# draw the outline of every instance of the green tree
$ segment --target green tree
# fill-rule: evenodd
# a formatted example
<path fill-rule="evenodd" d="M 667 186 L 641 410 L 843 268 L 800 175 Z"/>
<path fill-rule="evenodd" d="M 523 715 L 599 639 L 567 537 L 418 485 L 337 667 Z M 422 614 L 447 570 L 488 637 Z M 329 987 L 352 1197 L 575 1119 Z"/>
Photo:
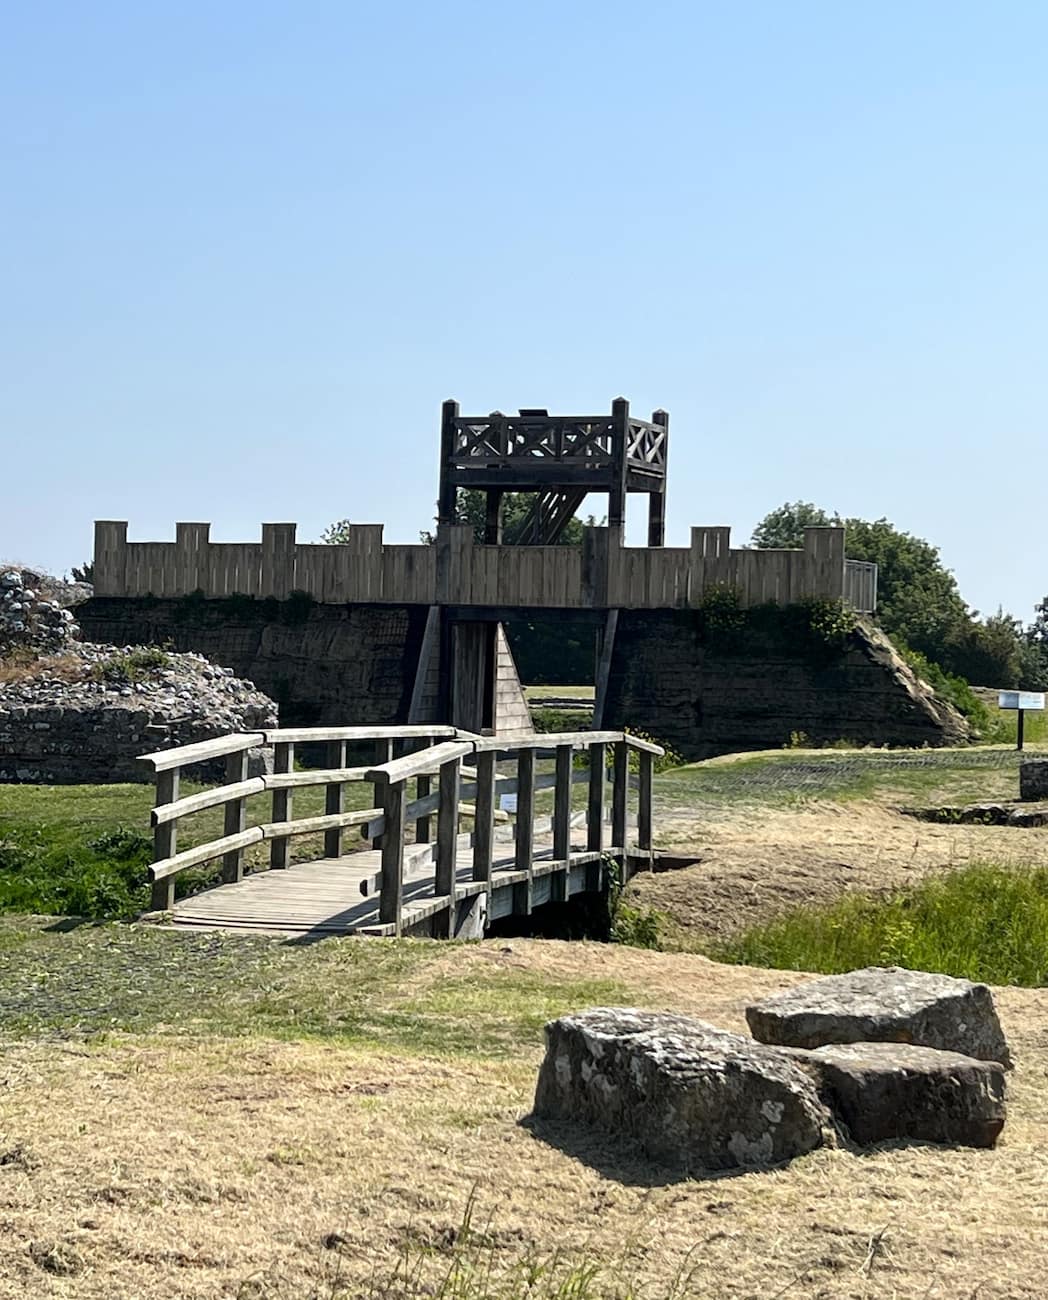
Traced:
<path fill-rule="evenodd" d="M 903 531 L 884 518 L 872 522 L 856 518 L 842 519 L 807 501 L 785 504 L 765 517 L 753 531 L 753 545 L 762 548 L 802 545 L 804 526 L 840 523 L 846 528 L 846 551 L 849 558 L 878 564 L 878 621 L 890 637 L 951 673 L 981 684 L 1011 686 L 1037 672 L 1037 654 L 1023 648 L 1026 640 L 1021 623 L 1001 611 L 981 621 L 962 598 L 954 574 L 943 565 L 937 546 Z"/>
<path fill-rule="evenodd" d="M 840 518 L 835 514 L 831 515 L 813 503 L 798 501 L 793 503 L 787 503 L 766 515 L 756 526 L 751 537 L 751 545 L 761 549 L 800 548 L 803 544 L 804 528 L 810 526 L 826 526 L 840 523 Z"/>

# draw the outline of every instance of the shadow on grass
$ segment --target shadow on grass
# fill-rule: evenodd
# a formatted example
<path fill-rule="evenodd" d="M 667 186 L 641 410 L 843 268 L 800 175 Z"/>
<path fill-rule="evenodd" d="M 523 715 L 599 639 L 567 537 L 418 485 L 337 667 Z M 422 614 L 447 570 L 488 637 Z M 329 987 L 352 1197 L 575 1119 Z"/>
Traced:
<path fill-rule="evenodd" d="M 716 1170 L 665 1164 L 646 1155 L 640 1143 L 624 1135 L 609 1135 L 567 1120 L 552 1120 L 529 1114 L 519 1121 L 519 1126 L 529 1132 L 534 1139 L 584 1164 L 606 1178 L 627 1186 L 645 1188 L 665 1187 L 685 1182 L 719 1182 L 755 1172 L 785 1167 L 785 1163 L 763 1166 Z"/>

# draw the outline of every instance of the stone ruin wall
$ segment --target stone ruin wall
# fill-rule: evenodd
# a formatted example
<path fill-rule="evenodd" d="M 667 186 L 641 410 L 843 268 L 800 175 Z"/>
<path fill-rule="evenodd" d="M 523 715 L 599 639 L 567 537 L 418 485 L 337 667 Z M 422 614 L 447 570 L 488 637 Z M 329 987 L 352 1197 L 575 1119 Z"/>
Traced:
<path fill-rule="evenodd" d="M 773 639 L 757 640 L 731 650 L 705 648 L 694 611 L 626 610 L 619 617 L 604 725 L 636 727 L 666 742 L 688 760 L 734 751 L 783 747 L 794 732 L 804 732 L 815 745 L 845 739 L 858 744 L 935 746 L 965 741 L 966 722 L 917 679 L 880 632 L 861 622 L 844 652 L 828 667 Z M 295 616 L 288 602 L 95 598 L 79 611 L 87 633 L 101 640 L 165 644 L 197 650 L 256 682 L 280 704 L 283 723 L 406 723 L 427 613 L 426 606 L 313 604 Z"/>

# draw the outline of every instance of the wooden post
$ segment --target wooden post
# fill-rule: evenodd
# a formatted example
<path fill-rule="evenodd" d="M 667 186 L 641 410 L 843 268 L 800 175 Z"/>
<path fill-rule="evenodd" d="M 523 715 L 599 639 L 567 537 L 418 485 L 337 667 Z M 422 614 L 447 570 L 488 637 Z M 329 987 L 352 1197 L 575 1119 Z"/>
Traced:
<path fill-rule="evenodd" d="M 154 830 L 154 863 L 175 855 L 177 849 L 177 819 L 156 826 Z M 160 806 L 176 801 L 179 796 L 179 783 L 180 771 L 177 767 L 156 773 L 155 806 Z M 174 904 L 174 876 L 152 882 L 151 911 L 169 911 Z"/>
<path fill-rule="evenodd" d="M 669 417 L 667 412 L 661 409 L 652 412 L 651 423 L 663 430 L 662 478 L 658 490 L 649 494 L 648 547 L 664 547 L 665 535 L 665 495 L 668 454 L 668 427 Z"/>
<path fill-rule="evenodd" d="M 379 917 L 381 924 L 395 924 L 395 935 L 400 936 L 402 927 L 403 872 L 405 817 L 405 781 L 394 783 L 386 783 L 382 793 L 385 832 L 382 838 L 381 861 L 381 884 L 379 904 Z"/>
<path fill-rule="evenodd" d="M 567 860 L 570 855 L 570 840 L 572 753 L 572 745 L 560 745 L 556 747 L 553 828 L 553 856 L 555 860 Z"/>
<path fill-rule="evenodd" d="M 228 836 L 242 832 L 246 829 L 247 815 L 246 807 L 247 801 L 244 796 L 228 801 L 225 806 L 224 823 L 224 835 Z M 248 773 L 248 750 L 241 750 L 228 755 L 226 761 L 225 778 L 227 785 L 245 781 Z M 237 849 L 226 853 L 223 857 L 222 879 L 224 883 L 235 883 L 243 878 L 244 849 Z"/>
<path fill-rule="evenodd" d="M 626 845 L 627 819 L 628 765 L 628 748 L 624 741 L 614 742 L 613 755 L 612 831 L 611 835 L 613 847 L 624 850 Z"/>
<path fill-rule="evenodd" d="M 587 818 L 587 849 L 591 851 L 602 851 L 604 847 L 604 822 L 606 774 L 605 770 L 606 756 L 606 747 L 604 743 L 594 743 L 589 746 L 589 760 L 590 764 Z"/>
<path fill-rule="evenodd" d="M 455 422 L 459 415 L 459 403 L 450 399 L 443 402 L 441 410 L 441 438 L 440 481 L 438 507 L 438 526 L 455 523 L 456 497 L 456 487 L 451 480 L 453 467 L 456 432 Z"/>
<path fill-rule="evenodd" d="M 489 881 L 491 877 L 493 854 L 494 813 L 496 784 L 496 765 L 497 755 L 494 751 L 480 752 L 476 757 L 477 787 L 475 802 L 473 868 L 473 880 Z"/>
<path fill-rule="evenodd" d="M 534 873 L 533 852 L 534 795 L 535 751 L 529 747 L 523 747 L 518 752 L 517 769 L 518 783 L 516 826 L 515 863 L 516 870 L 526 870 L 528 874 L 526 889 L 523 893 L 524 911 L 529 915 L 533 907 L 533 877 Z"/>
<path fill-rule="evenodd" d="M 337 814 L 344 811 L 344 784 L 339 781 L 328 783 L 325 789 L 325 814 Z M 324 833 L 324 857 L 329 858 L 338 858 L 342 856 L 343 842 L 343 828 L 331 828 Z M 344 768 L 347 762 L 346 753 L 347 747 L 345 741 L 334 741 L 327 744 L 328 765 L 333 768 Z"/>
<path fill-rule="evenodd" d="M 488 489 L 486 493 L 486 510 L 484 540 L 485 544 L 492 545 L 501 545 L 503 540 L 502 531 L 501 508 L 503 493 L 500 489 Z"/>
<path fill-rule="evenodd" d="M 640 849 L 650 853 L 652 849 L 652 799 L 653 755 L 647 751 L 639 751 L 639 784 L 637 844 Z"/>
<path fill-rule="evenodd" d="M 551 879 L 551 901 L 566 901 L 568 897 L 571 845 L 572 745 L 560 745 L 556 748 L 553 829 L 553 860 L 563 862 L 563 870 L 554 873 Z"/>
<path fill-rule="evenodd" d="M 426 843 L 430 842 L 431 826 L 431 821 L 429 813 L 416 819 L 415 826 L 415 839 L 417 843 Z M 421 799 L 428 796 L 431 792 L 431 777 L 427 774 L 418 776 L 416 784 L 416 798 Z"/>
<path fill-rule="evenodd" d="M 438 937 L 451 937 L 454 919 L 459 813 L 461 760 L 456 759 L 442 765 L 439 774 L 439 798 L 434 892 L 437 897 L 446 897 L 450 900 L 448 910 L 434 917 L 434 934 Z"/>
<path fill-rule="evenodd" d="M 380 738 L 375 745 L 375 766 L 381 766 L 393 760 L 393 743 L 391 738 Z M 372 849 L 380 849 L 385 841 L 381 833 L 372 840 Z"/>
<path fill-rule="evenodd" d="M 272 821 L 278 822 L 291 820 L 293 808 L 292 788 L 274 790 L 272 801 Z M 294 744 L 289 742 L 275 742 L 274 747 L 274 772 L 281 774 L 291 773 L 294 766 Z M 289 863 L 290 841 L 287 836 L 272 840 L 270 852 L 270 869 L 285 869 Z"/>
<path fill-rule="evenodd" d="M 628 439 L 629 415 L 629 402 L 621 397 L 612 401 L 612 485 L 609 491 L 608 525 L 612 545 L 623 544 L 626 506 L 626 490 L 627 470 L 626 451 Z"/>

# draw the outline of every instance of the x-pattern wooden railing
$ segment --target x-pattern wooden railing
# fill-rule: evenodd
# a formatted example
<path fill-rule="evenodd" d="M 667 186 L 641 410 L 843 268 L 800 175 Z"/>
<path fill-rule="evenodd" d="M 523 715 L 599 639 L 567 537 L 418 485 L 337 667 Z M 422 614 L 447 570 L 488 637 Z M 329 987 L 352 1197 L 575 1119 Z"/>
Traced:
<path fill-rule="evenodd" d="M 626 455 L 628 462 L 635 463 L 648 467 L 663 467 L 665 462 L 666 429 L 662 426 L 630 418 L 628 427 Z"/>
<path fill-rule="evenodd" d="M 567 898 L 571 868 L 599 865 L 604 855 L 652 857 L 652 762 L 662 749 L 631 734 L 617 731 L 562 733 L 510 740 L 429 724 L 421 726 L 282 729 L 238 734 L 143 756 L 155 773 L 154 846 L 152 909 L 171 910 L 177 874 L 221 857 L 223 882 L 234 883 L 243 877 L 245 850 L 258 843 L 270 843 L 270 869 L 287 868 L 291 838 L 323 832 L 325 858 L 342 858 L 345 830 L 355 828 L 381 850 L 381 869 L 371 884 L 379 894 L 379 922 L 399 934 L 404 922 L 404 885 L 411 883 L 406 872 L 406 840 L 429 845 L 434 813 L 437 821 L 432 867 L 433 897 L 428 907 L 438 933 L 452 934 L 457 900 L 491 888 L 494 874 L 514 891 L 514 911 L 530 912 L 536 871 L 535 796 L 544 789 L 553 789 L 552 840 L 542 871 L 553 873 L 552 898 Z M 180 820 L 215 806 L 224 808 L 223 836 L 179 852 L 176 845 Z M 508 819 L 497 807 L 499 794 L 516 795 L 516 828 L 509 871 L 495 871 L 495 822 Z M 225 784 L 181 798 L 179 777 L 186 768 L 225 757 Z M 572 847 L 572 786 L 586 781 L 585 848 Z M 295 819 L 293 807 L 294 791 L 312 787 L 325 789 L 325 813 Z M 638 804 L 635 845 L 627 845 L 630 753 L 636 753 Z M 328 767 L 295 771 L 296 745 L 326 745 Z M 267 792 L 272 798 L 270 821 L 247 827 L 247 799 Z M 344 802 L 347 784 L 369 782 L 374 792 L 369 808 L 346 810 Z M 250 750 L 271 746 L 274 771 L 253 778 L 246 775 Z M 470 882 L 460 881 L 460 822 L 472 820 Z M 347 747 L 374 744 L 373 763 L 347 767 Z M 605 824 L 609 749 L 611 753 L 611 836 Z M 549 754 L 554 758 L 553 772 L 538 772 L 536 760 Z M 577 751 L 589 754 L 585 768 L 574 765 Z M 515 764 L 513 774 L 498 771 L 498 762 Z"/>
<path fill-rule="evenodd" d="M 612 456 L 614 422 L 606 416 L 563 417 L 553 416 L 520 417 L 493 415 L 482 422 L 473 417 L 455 419 L 456 437 L 454 453 L 457 458 L 482 458 L 500 460 L 528 457 L 552 458 L 560 461 L 607 462 Z"/>

